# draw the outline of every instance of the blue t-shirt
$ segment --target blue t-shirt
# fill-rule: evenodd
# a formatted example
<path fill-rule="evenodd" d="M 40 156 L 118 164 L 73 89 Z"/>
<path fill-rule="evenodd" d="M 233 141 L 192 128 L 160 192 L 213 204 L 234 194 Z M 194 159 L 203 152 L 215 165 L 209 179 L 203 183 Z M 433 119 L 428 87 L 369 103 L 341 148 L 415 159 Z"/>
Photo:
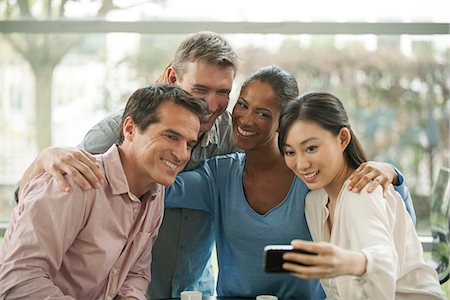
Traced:
<path fill-rule="evenodd" d="M 308 189 L 299 179 L 295 178 L 288 195 L 280 204 L 262 216 L 251 208 L 245 198 L 243 190 L 242 179 L 245 160 L 245 153 L 234 153 L 229 155 L 216 157 L 208 160 L 196 170 L 180 174 L 173 186 L 166 190 L 166 207 L 181 207 L 201 210 L 209 212 L 213 215 L 219 270 L 217 289 L 218 296 L 254 297 L 260 294 L 272 294 L 282 298 L 323 299 L 325 296 L 318 280 L 301 280 L 286 274 L 264 273 L 263 262 L 263 248 L 269 244 L 290 244 L 292 239 L 297 238 L 308 240 L 312 240 L 306 224 L 304 212 L 304 201 Z"/>

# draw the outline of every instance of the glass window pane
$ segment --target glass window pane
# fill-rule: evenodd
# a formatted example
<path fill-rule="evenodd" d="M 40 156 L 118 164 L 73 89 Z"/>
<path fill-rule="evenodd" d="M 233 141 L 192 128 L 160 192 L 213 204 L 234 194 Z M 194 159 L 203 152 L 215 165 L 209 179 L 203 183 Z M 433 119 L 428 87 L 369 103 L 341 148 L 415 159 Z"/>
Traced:
<path fill-rule="evenodd" d="M 294 73 L 297 78 L 302 92 L 317 90 L 329 91 L 341 97 L 349 111 L 353 126 L 373 160 L 391 162 L 403 172 L 411 191 L 418 216 L 417 227 L 420 233 L 429 234 L 429 211 L 431 187 L 439 166 L 449 166 L 450 145 L 449 62 L 450 52 L 449 35 L 317 35 L 249 34 L 225 34 L 241 56 L 241 65 L 235 81 L 229 108 L 233 105 L 243 79 L 259 66 L 270 64 L 279 64 Z M 1 139 L 0 178 L 0 221 L 9 219 L 12 190 L 25 169 L 36 156 L 39 150 L 48 145 L 76 146 L 89 128 L 109 113 L 121 108 L 132 91 L 154 81 L 167 63 L 184 34 L 94 33 L 85 34 L 69 33 L 28 33 L 26 28 L 22 33 L 1 33 L 0 38 L 0 67 L 2 99 L 0 110 Z M 338 2 L 319 0 L 309 4 L 284 0 L 265 3 L 263 8 L 258 0 L 230 0 L 218 10 L 214 1 L 200 0 L 186 1 L 182 0 L 44 1 L 0 1 L 0 20 L 75 20 L 80 27 L 87 20 L 130 21 L 142 20 L 151 21 L 300 22 L 371 22 L 450 22 L 450 3 L 446 0 L 430 0 L 425 7 L 421 1 L 396 2 L 387 0 L 367 2 L 348 0 Z"/>
<path fill-rule="evenodd" d="M 373 160 L 391 162 L 403 172 L 413 197 L 418 217 L 418 232 L 429 234 L 429 212 L 431 187 L 439 165 L 449 165 L 449 118 L 450 114 L 449 95 L 449 53 L 448 36 L 308 35 L 264 35 L 236 34 L 226 36 L 235 47 L 242 61 L 234 86 L 230 108 L 236 98 L 240 84 L 255 68 L 269 64 L 279 64 L 295 74 L 302 92 L 317 90 L 329 91 L 339 96 L 345 104 L 356 132 Z M 47 145 L 76 146 L 90 127 L 109 113 L 121 108 L 133 90 L 154 81 L 168 62 L 176 47 L 184 35 L 111 34 L 76 35 L 79 40 L 60 58 L 51 56 L 55 49 L 67 42 L 64 35 L 48 34 L 14 34 L 2 36 L 1 88 L 2 92 L 1 121 L 2 148 L 1 163 L 1 220 L 8 220 L 13 186 L 41 148 Z M 27 43 L 40 46 L 25 58 L 14 44 Z M 47 95 L 51 102 L 51 110 L 45 111 L 45 99 L 36 100 L 41 95 Z M 46 56 L 48 60 L 34 60 Z"/>

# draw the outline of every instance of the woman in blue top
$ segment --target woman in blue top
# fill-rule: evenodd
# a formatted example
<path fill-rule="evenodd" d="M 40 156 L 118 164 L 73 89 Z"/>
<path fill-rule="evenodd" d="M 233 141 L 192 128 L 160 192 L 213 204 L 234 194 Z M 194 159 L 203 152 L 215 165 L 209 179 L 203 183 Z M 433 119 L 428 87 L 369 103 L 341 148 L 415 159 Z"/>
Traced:
<path fill-rule="evenodd" d="M 272 294 L 281 298 L 322 299 L 325 295 L 318 280 L 300 280 L 283 273 L 274 274 L 263 272 L 263 247 L 269 244 L 289 244 L 292 239 L 312 240 L 306 222 L 304 212 L 304 202 L 308 189 L 286 165 L 278 150 L 277 142 L 279 117 L 284 106 L 299 94 L 295 78 L 284 70 L 276 66 L 270 66 L 258 70 L 244 83 L 238 100 L 233 110 L 233 136 L 235 145 L 246 152 L 216 157 L 206 161 L 196 170 L 180 174 L 173 186 L 166 190 L 166 207 L 182 207 L 203 210 L 213 214 L 219 272 L 217 286 L 217 295 L 225 296 L 254 297 L 259 294 Z M 402 184 L 399 188 L 407 200 L 409 195 Z M 390 172 L 396 173 L 389 165 Z M 381 168 L 387 168 L 384 163 Z M 396 177 L 394 173 L 391 178 Z"/>

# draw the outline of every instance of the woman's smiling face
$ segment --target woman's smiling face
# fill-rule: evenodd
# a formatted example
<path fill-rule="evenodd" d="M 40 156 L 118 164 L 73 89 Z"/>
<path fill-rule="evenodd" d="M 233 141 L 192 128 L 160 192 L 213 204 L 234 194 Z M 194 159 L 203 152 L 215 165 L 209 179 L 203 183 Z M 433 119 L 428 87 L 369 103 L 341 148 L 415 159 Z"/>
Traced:
<path fill-rule="evenodd" d="M 278 122 L 280 114 L 280 105 L 277 100 L 276 96 L 270 84 L 255 80 L 243 88 L 236 104 L 233 109 L 232 115 L 233 121 L 233 140 L 235 145 L 241 149 L 248 150 L 254 149 L 265 145 L 271 142 L 277 137 L 276 133 L 278 126 Z"/>
<path fill-rule="evenodd" d="M 287 166 L 301 179 L 305 182 L 309 189 L 316 190 L 327 186 L 332 183 L 344 173 L 342 172 L 347 172 L 347 165 L 345 160 L 344 153 L 347 143 L 342 142 L 341 132 L 336 136 L 329 131 L 322 128 L 317 123 L 299 120 L 297 120 L 292 125 L 287 132 L 286 141 L 284 148 L 284 156 Z"/>

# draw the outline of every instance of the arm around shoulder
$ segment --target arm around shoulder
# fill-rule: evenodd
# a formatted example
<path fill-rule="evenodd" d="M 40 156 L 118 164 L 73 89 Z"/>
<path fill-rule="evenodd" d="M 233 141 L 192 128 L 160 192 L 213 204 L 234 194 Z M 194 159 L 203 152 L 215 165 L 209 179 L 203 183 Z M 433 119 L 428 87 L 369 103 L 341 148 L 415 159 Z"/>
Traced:
<path fill-rule="evenodd" d="M 87 151 L 92 154 L 101 154 L 106 152 L 111 146 L 119 141 L 120 135 L 120 131 L 122 116 L 123 111 L 118 111 L 108 116 L 103 119 L 89 130 L 78 147 Z"/>
<path fill-rule="evenodd" d="M 413 203 L 411 195 L 407 186 L 406 186 L 403 174 L 396 168 L 393 166 L 394 169 L 397 175 L 397 180 L 396 184 L 393 185 L 394 189 L 399 193 L 403 200 L 405 204 L 406 209 L 410 216 L 414 224 L 416 224 L 416 220 L 417 220 Z"/>
<path fill-rule="evenodd" d="M 98 187 L 101 180 L 101 175 L 96 164 L 95 158 L 88 153 L 96 154 L 105 152 L 119 139 L 121 119 L 121 112 L 117 112 L 107 117 L 92 128 L 88 132 L 79 147 L 87 151 L 70 148 L 63 148 L 49 147 L 43 150 L 33 162 L 26 170 L 19 184 L 19 188 L 16 190 L 14 202 L 18 203 L 22 187 L 26 185 L 32 178 L 45 171 L 46 171 L 54 177 L 62 189 L 70 192 L 70 186 L 64 178 L 63 174 L 69 174 L 83 189 L 87 190 L 93 187 Z"/>
<path fill-rule="evenodd" d="M 60 188 L 68 193 L 71 189 L 71 187 L 64 176 L 66 174 L 85 190 L 91 189 L 91 186 L 98 187 L 100 183 L 102 176 L 97 165 L 95 157 L 83 150 L 79 150 L 75 148 L 65 148 L 49 147 L 44 149 L 26 171 L 22 180 L 18 193 L 18 201 L 20 198 L 20 194 L 22 189 L 32 178 L 45 171 L 49 174 L 54 177 Z"/>

